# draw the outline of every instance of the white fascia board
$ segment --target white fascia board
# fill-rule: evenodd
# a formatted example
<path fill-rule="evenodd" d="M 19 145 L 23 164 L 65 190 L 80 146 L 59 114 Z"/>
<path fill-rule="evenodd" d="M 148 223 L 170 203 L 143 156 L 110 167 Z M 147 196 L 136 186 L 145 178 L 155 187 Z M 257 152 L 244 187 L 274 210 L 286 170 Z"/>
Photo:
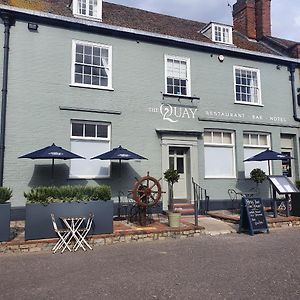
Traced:
<path fill-rule="evenodd" d="M 295 59 L 273 54 L 261 53 L 254 51 L 239 48 L 228 45 L 226 46 L 218 44 L 214 44 L 182 38 L 166 35 L 160 34 L 134 29 L 119 26 L 111 25 L 106 24 L 94 21 L 72 17 L 68 17 L 59 15 L 26 9 L 23 9 L 6 5 L 0 5 L 0 10 L 4 10 L 12 12 L 16 12 L 49 19 L 79 24 L 82 25 L 90 26 L 101 29 L 105 29 L 120 32 L 136 35 L 141 35 L 146 37 L 153 38 L 163 39 L 167 41 L 177 42 L 185 44 L 204 47 L 216 50 L 224 51 L 228 51 L 234 53 L 240 54 L 244 54 L 270 59 L 274 59 L 279 60 L 286 63 L 295 63 L 300 64 L 300 59 Z"/>

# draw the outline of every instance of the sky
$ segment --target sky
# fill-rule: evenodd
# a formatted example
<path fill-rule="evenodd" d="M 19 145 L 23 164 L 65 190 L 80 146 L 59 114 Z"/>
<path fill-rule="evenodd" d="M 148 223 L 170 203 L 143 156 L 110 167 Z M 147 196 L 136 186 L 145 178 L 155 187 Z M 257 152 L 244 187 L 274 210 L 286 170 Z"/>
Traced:
<path fill-rule="evenodd" d="M 107 0 L 105 1 L 143 9 L 164 14 L 205 22 L 213 21 L 228 24 L 232 24 L 232 19 L 231 8 L 228 4 L 232 5 L 237 1 L 233 0 Z M 271 3 L 272 25 L 272 35 L 282 38 L 298 41 L 300 42 L 300 0 L 272 0 Z"/>

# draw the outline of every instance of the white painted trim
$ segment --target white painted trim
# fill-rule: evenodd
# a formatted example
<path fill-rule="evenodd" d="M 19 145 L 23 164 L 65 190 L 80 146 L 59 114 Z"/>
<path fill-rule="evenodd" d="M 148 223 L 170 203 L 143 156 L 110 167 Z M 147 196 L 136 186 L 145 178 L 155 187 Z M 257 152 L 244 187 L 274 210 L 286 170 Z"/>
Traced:
<path fill-rule="evenodd" d="M 89 7 L 89 0 L 84 0 L 86 3 L 86 14 L 80 14 L 78 10 L 77 11 L 78 5 L 78 0 L 73 0 L 72 7 L 73 5 L 73 14 L 75 17 L 87 19 L 93 19 L 98 21 L 102 21 L 102 0 L 97 0 L 97 12 L 95 17 L 94 15 L 92 16 L 88 15 Z"/>
<path fill-rule="evenodd" d="M 102 87 L 93 85 L 81 84 L 76 83 L 72 84 L 69 84 L 70 87 L 85 88 L 93 89 L 102 90 L 112 91 L 116 90 L 112 88 Z"/>
<path fill-rule="evenodd" d="M 222 133 L 221 137 L 222 141 L 221 143 L 213 143 L 205 142 L 203 138 L 204 148 L 205 150 L 205 147 L 227 148 L 231 148 L 232 150 L 232 160 L 233 164 L 232 168 L 233 170 L 233 174 L 229 176 L 206 176 L 204 173 L 204 178 L 210 178 L 217 179 L 228 178 L 235 179 L 237 178 L 237 174 L 236 165 L 237 165 L 236 160 L 236 143 L 235 132 L 233 131 L 228 130 L 210 129 L 205 129 L 204 132 L 210 132 L 213 139 L 213 133 L 215 132 Z M 231 139 L 232 143 L 230 144 L 223 143 L 223 133 L 230 133 L 231 135 Z M 204 169 L 205 171 L 205 166 Z"/>
<path fill-rule="evenodd" d="M 73 140 L 82 140 L 101 141 L 110 141 L 111 139 L 111 123 L 106 122 L 90 121 L 72 120 L 71 119 L 70 134 L 70 139 Z M 99 137 L 94 137 L 76 136 L 72 136 L 72 125 L 73 123 L 82 124 L 86 125 L 84 124 L 99 125 L 106 125 L 107 127 L 107 138 Z"/>
<path fill-rule="evenodd" d="M 234 89 L 234 103 L 237 104 L 249 105 L 256 106 L 263 106 L 262 102 L 261 89 L 261 83 L 260 70 L 256 68 L 246 67 L 242 66 L 238 66 L 234 65 L 233 68 Z M 238 70 L 253 71 L 251 72 L 255 71 L 257 73 L 258 89 L 258 103 L 242 101 L 237 101 L 236 98 L 236 79 L 235 72 L 238 68 Z"/>
<path fill-rule="evenodd" d="M 233 44 L 232 33 L 232 27 L 216 23 L 212 23 L 211 25 L 212 35 L 212 40 L 215 42 L 228 45 L 232 45 Z M 229 34 L 228 37 L 229 41 L 222 41 L 224 40 L 218 41 L 217 42 L 216 37 L 215 33 L 216 27 L 220 27 L 221 29 L 221 40 L 223 37 L 223 29 L 227 29 L 229 30 Z"/>
<path fill-rule="evenodd" d="M 72 178 L 72 180 L 79 179 L 107 179 L 111 178 L 110 174 L 109 176 L 84 176 L 78 175 L 79 176 L 74 175 L 71 175 L 67 178 L 71 180 Z M 110 170 L 109 171 L 110 173 Z"/>
<path fill-rule="evenodd" d="M 164 74 L 165 80 L 165 94 L 178 96 L 182 96 L 191 97 L 191 71 L 190 58 L 188 57 L 184 57 L 172 55 L 165 54 L 164 57 L 164 64 L 165 76 Z M 186 95 L 176 94 L 171 94 L 167 92 L 167 59 L 171 59 L 175 60 L 184 61 L 186 62 L 187 70 L 187 83 L 186 90 L 187 88 L 187 93 Z"/>
<path fill-rule="evenodd" d="M 110 45 L 102 44 L 88 41 L 74 40 L 73 38 L 72 43 L 72 54 L 71 75 L 71 82 L 70 86 L 75 87 L 81 87 L 98 89 L 105 90 L 113 90 L 112 85 L 112 46 Z M 108 51 L 108 67 L 106 68 L 108 72 L 108 86 L 101 86 L 89 84 L 84 84 L 76 83 L 75 80 L 75 67 L 76 49 L 76 45 L 79 45 L 78 44 L 86 46 L 92 46 L 107 49 Z"/>

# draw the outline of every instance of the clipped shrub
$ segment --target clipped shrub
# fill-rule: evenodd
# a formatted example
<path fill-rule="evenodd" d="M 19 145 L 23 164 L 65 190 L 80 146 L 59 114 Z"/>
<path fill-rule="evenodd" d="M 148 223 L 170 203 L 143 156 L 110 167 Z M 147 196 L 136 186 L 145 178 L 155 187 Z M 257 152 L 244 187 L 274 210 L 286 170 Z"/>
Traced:
<path fill-rule="evenodd" d="M 10 188 L 4 187 L 0 187 L 0 204 L 3 204 L 9 200 L 12 196 L 12 190 Z"/>
<path fill-rule="evenodd" d="M 93 187 L 87 186 L 63 186 L 55 187 L 57 186 L 45 187 L 39 187 L 31 189 L 28 193 L 24 192 L 24 196 L 27 200 L 27 203 L 39 203 L 44 204 L 62 202 L 75 202 L 101 200 L 105 201 L 111 199 L 111 191 L 109 186 L 103 185 Z"/>
<path fill-rule="evenodd" d="M 300 180 L 296 180 L 295 183 L 296 187 L 300 190 Z"/>
<path fill-rule="evenodd" d="M 264 171 L 259 168 L 256 168 L 252 170 L 250 174 L 251 179 L 257 184 L 259 184 L 263 182 L 266 178 L 267 177 Z"/>

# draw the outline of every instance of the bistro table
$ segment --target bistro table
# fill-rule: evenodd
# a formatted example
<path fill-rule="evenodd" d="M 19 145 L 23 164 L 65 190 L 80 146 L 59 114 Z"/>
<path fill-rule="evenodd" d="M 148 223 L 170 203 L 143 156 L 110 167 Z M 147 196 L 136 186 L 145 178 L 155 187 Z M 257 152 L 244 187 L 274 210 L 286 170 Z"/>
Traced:
<path fill-rule="evenodd" d="M 85 227 L 81 227 L 86 218 L 83 216 L 68 216 L 66 217 L 60 217 L 60 218 L 66 227 L 66 229 L 70 231 L 71 234 L 69 238 L 67 239 L 66 244 L 62 250 L 62 254 L 64 252 L 67 247 L 67 245 L 70 245 L 72 241 L 75 241 L 75 243 L 71 250 L 76 251 L 80 246 L 85 252 L 86 250 L 83 244 L 83 243 L 91 249 L 91 248 L 85 239 L 83 233 L 86 229 Z"/>

